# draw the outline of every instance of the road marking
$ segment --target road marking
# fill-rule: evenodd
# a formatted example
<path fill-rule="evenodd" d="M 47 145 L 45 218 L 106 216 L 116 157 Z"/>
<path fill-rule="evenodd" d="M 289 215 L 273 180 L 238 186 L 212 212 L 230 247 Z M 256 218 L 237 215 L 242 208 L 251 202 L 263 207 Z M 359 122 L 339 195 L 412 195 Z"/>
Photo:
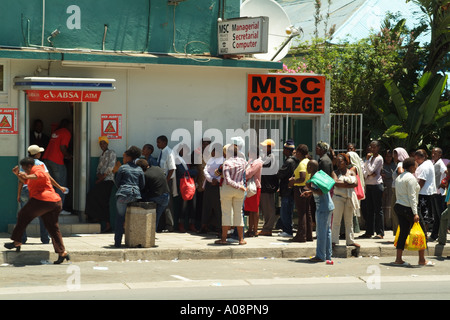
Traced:
<path fill-rule="evenodd" d="M 180 280 L 185 281 L 193 281 L 193 280 L 186 278 L 182 276 L 176 275 L 172 275 L 170 276 Z"/>
<path fill-rule="evenodd" d="M 180 281 L 133 282 L 121 283 L 82 284 L 79 289 L 71 290 L 66 286 L 38 286 L 6 287 L 0 288 L 0 295 L 18 295 L 42 293 L 61 293 L 78 292 L 99 291 L 122 290 L 169 288 L 219 287 L 261 286 L 280 285 L 301 285 L 324 284 L 354 284 L 358 283 L 365 284 L 366 280 L 365 277 L 325 277 L 321 278 L 317 277 L 307 278 L 284 278 L 262 279 L 236 279 L 232 280 L 225 279 L 193 280 L 177 275 L 170 275 Z M 450 275 L 409 275 L 407 276 L 389 276 L 381 277 L 381 283 L 421 282 L 450 282 Z"/>

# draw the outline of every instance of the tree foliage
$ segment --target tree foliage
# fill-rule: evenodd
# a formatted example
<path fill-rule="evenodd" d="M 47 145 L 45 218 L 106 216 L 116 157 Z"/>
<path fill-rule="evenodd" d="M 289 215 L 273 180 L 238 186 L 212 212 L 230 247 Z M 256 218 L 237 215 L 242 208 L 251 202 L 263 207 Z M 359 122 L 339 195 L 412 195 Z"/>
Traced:
<path fill-rule="evenodd" d="M 363 113 L 364 117 L 365 140 L 382 139 L 392 147 L 399 145 L 409 148 L 415 148 L 427 143 L 436 142 L 442 134 L 445 126 L 449 125 L 450 107 L 442 94 L 446 79 L 443 75 L 439 74 L 440 70 L 449 70 L 450 0 L 406 0 L 418 3 L 428 19 L 417 19 L 420 23 L 412 29 L 406 28 L 406 20 L 399 15 L 389 14 L 380 27 L 379 32 L 372 32 L 368 38 L 353 42 L 346 42 L 339 45 L 333 45 L 326 39 L 315 38 L 309 43 L 303 43 L 291 51 L 292 57 L 285 60 L 284 72 L 311 73 L 324 74 L 331 83 L 331 112 L 342 113 Z M 431 31 L 431 44 L 421 48 L 417 39 L 422 33 Z"/>

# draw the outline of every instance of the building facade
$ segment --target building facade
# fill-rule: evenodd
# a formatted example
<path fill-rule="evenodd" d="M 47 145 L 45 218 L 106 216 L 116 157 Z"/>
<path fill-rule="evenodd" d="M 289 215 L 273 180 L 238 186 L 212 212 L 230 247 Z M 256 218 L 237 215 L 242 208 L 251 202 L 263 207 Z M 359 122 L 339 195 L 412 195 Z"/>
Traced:
<path fill-rule="evenodd" d="M 86 193 L 95 176 L 95 171 L 101 151 L 98 145 L 98 136 L 109 135 L 110 149 L 115 150 L 119 158 L 129 145 L 142 146 L 147 143 L 153 144 L 157 156 L 156 139 L 160 134 L 169 137 L 169 147 L 184 142 L 194 148 L 200 145 L 201 139 L 209 133 L 216 133 L 213 139 L 225 144 L 228 136 L 251 128 L 251 114 L 247 112 L 247 83 L 249 74 L 265 74 L 281 69 L 282 63 L 244 58 L 218 56 L 217 19 L 239 18 L 240 0 L 217 1 L 197 0 L 174 1 L 160 0 L 133 0 L 132 4 L 123 0 L 18 0 L 9 2 L 0 13 L 0 101 L 0 116 L 3 123 L 0 129 L 0 164 L 3 169 L 3 182 L 0 186 L 0 193 L 4 204 L 0 219 L 0 232 L 6 231 L 8 224 L 15 223 L 17 210 L 17 179 L 10 171 L 26 153 L 34 120 L 42 119 L 45 133 L 49 136 L 63 118 L 73 121 L 72 151 L 74 158 L 68 165 L 69 169 L 72 211 L 79 213 L 84 211 Z M 323 139 L 327 134 L 329 111 L 319 116 L 307 116 L 316 127 L 314 138 Z M 288 132 L 284 127 L 278 141 L 282 142 Z M 278 124 L 287 120 L 278 114 Z M 222 137 L 217 137 L 217 132 L 222 133 Z"/>

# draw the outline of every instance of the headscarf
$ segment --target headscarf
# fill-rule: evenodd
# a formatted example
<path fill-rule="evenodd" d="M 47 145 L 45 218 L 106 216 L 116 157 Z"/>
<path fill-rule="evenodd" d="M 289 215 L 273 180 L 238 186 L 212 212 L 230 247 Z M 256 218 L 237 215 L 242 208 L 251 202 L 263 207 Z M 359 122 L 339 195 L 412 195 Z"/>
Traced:
<path fill-rule="evenodd" d="M 358 175 L 360 179 L 361 184 L 364 190 L 365 186 L 365 181 L 363 171 L 361 165 L 361 160 L 359 156 L 356 152 L 350 151 L 347 153 L 350 159 L 351 164 L 356 167 Z"/>
<path fill-rule="evenodd" d="M 99 144 L 101 141 L 105 141 L 108 145 L 109 143 L 109 138 L 108 140 L 107 136 L 100 136 L 98 139 Z"/>
<path fill-rule="evenodd" d="M 394 152 L 397 152 L 398 157 L 398 161 L 401 162 L 402 162 L 408 158 L 409 156 L 408 152 L 403 148 L 402 147 L 398 147 L 394 149 Z"/>

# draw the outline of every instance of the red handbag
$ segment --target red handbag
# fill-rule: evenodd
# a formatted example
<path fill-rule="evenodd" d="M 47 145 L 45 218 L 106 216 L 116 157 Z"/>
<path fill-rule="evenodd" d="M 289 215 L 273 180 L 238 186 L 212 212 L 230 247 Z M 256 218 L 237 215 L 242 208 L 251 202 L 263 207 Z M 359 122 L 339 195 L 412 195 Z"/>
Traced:
<path fill-rule="evenodd" d="M 196 190 L 195 183 L 194 179 L 191 177 L 188 171 L 186 171 L 183 176 L 180 180 L 180 190 L 182 198 L 186 201 L 191 200 L 194 196 Z"/>
<path fill-rule="evenodd" d="M 363 188 L 361 182 L 359 175 L 357 174 L 358 185 L 359 186 L 355 187 L 355 190 L 358 200 L 362 200 L 365 199 L 365 193 Z"/>

